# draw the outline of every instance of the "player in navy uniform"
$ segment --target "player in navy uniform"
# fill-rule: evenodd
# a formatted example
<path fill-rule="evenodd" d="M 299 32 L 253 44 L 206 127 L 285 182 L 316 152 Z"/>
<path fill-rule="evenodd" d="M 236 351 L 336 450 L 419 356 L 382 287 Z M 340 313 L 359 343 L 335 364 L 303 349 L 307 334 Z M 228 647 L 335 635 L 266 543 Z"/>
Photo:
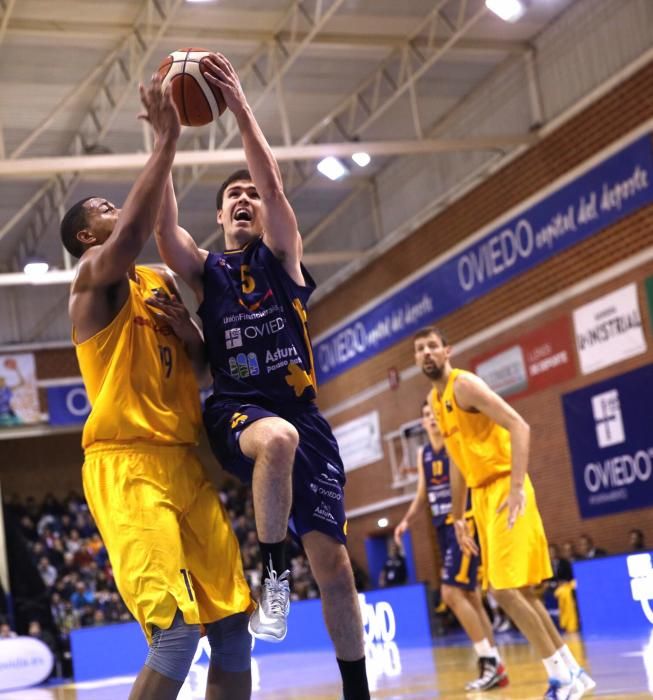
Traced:
<path fill-rule="evenodd" d="M 220 53 L 204 60 L 208 80 L 219 87 L 239 126 L 249 171 L 237 171 L 224 182 L 217 195 L 217 222 L 224 230 L 226 249 L 221 255 L 199 249 L 191 236 L 177 225 L 177 209 L 171 182 L 161 213 L 157 241 L 163 260 L 189 284 L 197 296 L 214 383 L 214 395 L 207 402 L 204 419 L 212 447 L 222 465 L 245 481 L 252 481 L 256 525 L 264 566 L 260 606 L 250 619 L 250 631 L 259 638 L 280 642 L 285 636 L 289 601 L 289 586 L 283 542 L 289 525 L 304 547 L 320 590 L 326 624 L 336 650 L 346 700 L 363 700 L 370 698 L 365 669 L 363 626 L 350 562 L 345 547 L 346 523 L 343 499 L 344 469 L 332 431 L 315 406 L 316 386 L 311 344 L 308 332 L 306 306 L 315 284 L 301 262 L 302 246 L 295 215 L 284 194 L 279 168 L 246 100 L 234 69 Z"/>
<path fill-rule="evenodd" d="M 478 585 L 479 555 L 464 555 L 457 542 L 452 515 L 452 495 L 449 459 L 445 449 L 442 437 L 429 404 L 426 400 L 422 407 L 422 424 L 430 440 L 420 449 L 418 456 L 418 486 L 416 495 L 404 517 L 395 530 L 394 536 L 397 544 L 401 544 L 401 536 L 410 526 L 416 515 L 428 500 L 438 540 L 442 562 L 441 579 L 441 594 L 443 602 L 450 608 L 472 641 L 479 660 L 479 678 L 467 684 L 465 690 L 483 691 L 508 686 L 508 677 L 499 655 L 493 635 L 491 623 L 483 606 Z M 474 533 L 474 522 L 468 499 L 467 511 L 465 515 L 470 531 Z"/>

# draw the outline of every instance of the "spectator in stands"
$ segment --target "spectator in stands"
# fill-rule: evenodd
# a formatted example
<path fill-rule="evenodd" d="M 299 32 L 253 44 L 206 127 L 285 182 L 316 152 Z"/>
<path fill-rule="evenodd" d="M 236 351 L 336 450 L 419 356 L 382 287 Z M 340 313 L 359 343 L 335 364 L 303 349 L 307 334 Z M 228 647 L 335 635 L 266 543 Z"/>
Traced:
<path fill-rule="evenodd" d="M 578 550 L 580 559 L 591 559 L 606 556 L 608 551 L 600 548 L 596 548 L 591 537 L 586 534 L 582 534 L 579 539 L 579 546 Z"/>
<path fill-rule="evenodd" d="M 34 565 L 48 590 L 50 611 L 57 635 L 51 635 L 55 647 L 60 649 L 59 656 L 64 675 L 71 676 L 69 632 L 80 627 L 127 621 L 132 619 L 117 591 L 105 548 L 82 497 L 74 491 L 61 502 L 49 493 L 41 504 L 31 497 L 24 502 L 15 493 L 5 505 L 20 521 L 20 529 L 30 543 L 29 548 Z M 259 549 L 256 540 L 253 504 L 248 490 L 238 485 L 227 484 L 219 496 L 231 515 L 240 544 L 245 573 L 253 589 L 260 585 Z M 296 576 L 294 584 L 296 598 L 316 598 L 319 593 L 303 553 L 294 542 L 289 540 L 287 545 L 289 561 Z M 15 635 L 6 624 L 0 626 L 0 638 Z M 40 633 L 48 633 L 44 626 Z"/>
<path fill-rule="evenodd" d="M 396 543 L 392 542 L 389 547 L 388 556 L 380 575 L 379 583 L 380 587 L 387 587 L 406 584 L 407 578 L 407 571 L 405 558 L 399 549 Z"/>
<path fill-rule="evenodd" d="M 645 537 L 643 531 L 638 529 L 631 529 L 629 533 L 629 537 L 630 551 L 641 551 L 647 549 L 645 542 Z"/>
<path fill-rule="evenodd" d="M 571 562 L 565 558 L 560 556 L 559 549 L 556 544 L 550 544 L 549 547 L 550 558 L 553 571 L 553 583 L 556 584 L 561 581 L 569 581 L 573 580 L 573 574 Z"/>
<path fill-rule="evenodd" d="M 6 639 L 16 637 L 16 632 L 11 629 L 9 623 L 5 622 L 0 622 L 0 639 Z"/>
<path fill-rule="evenodd" d="M 43 581 L 47 588 L 51 589 L 54 585 L 57 579 L 58 575 L 56 568 L 52 566 L 47 556 L 42 556 L 40 559 L 37 567 Z"/>
<path fill-rule="evenodd" d="M 56 656 L 57 650 L 57 645 L 53 636 L 47 629 L 43 629 L 40 622 L 37 620 L 33 620 L 29 622 L 28 629 L 28 636 L 38 639 L 47 645 Z"/>
<path fill-rule="evenodd" d="M 573 542 L 569 541 L 565 541 L 562 545 L 562 557 L 571 563 L 572 563 L 579 558 L 576 552 Z"/>

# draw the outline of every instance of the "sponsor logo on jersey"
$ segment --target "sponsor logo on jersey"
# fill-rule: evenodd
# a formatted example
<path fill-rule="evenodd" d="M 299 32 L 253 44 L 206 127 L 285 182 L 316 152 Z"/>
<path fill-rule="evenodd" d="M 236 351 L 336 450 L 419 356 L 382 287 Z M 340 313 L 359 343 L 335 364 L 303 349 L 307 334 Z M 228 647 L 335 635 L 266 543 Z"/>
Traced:
<path fill-rule="evenodd" d="M 269 374 L 279 369 L 287 367 L 290 363 L 301 364 L 301 358 L 299 358 L 296 348 L 293 346 L 282 348 L 278 348 L 274 351 L 267 350 L 265 359 L 266 365 L 266 372 Z"/>
<path fill-rule="evenodd" d="M 245 326 L 243 333 L 246 338 L 252 340 L 270 336 L 280 332 L 285 328 L 285 321 L 283 317 L 278 317 L 262 323 Z"/>
<path fill-rule="evenodd" d="M 323 484 L 330 486 L 337 485 L 339 486 L 339 479 L 331 477 L 323 471 L 316 479 L 317 481 Z"/>
<path fill-rule="evenodd" d="M 326 489 L 323 485 L 316 484 L 315 482 L 310 482 L 310 489 L 315 493 L 320 495 L 337 501 L 341 501 L 343 497 L 342 492 L 339 486 L 333 486 L 333 485 Z M 316 481 L 320 481 L 319 477 Z"/>
<path fill-rule="evenodd" d="M 322 501 L 321 501 L 317 508 L 313 512 L 313 516 L 330 523 L 336 523 L 335 518 L 331 512 L 329 505 Z"/>
<path fill-rule="evenodd" d="M 240 328 L 234 328 L 225 330 L 226 349 L 232 349 L 243 346 L 241 330 Z"/>
<path fill-rule="evenodd" d="M 134 317 L 133 322 L 136 326 L 151 328 L 155 333 L 167 336 L 174 334 L 174 332 L 170 326 L 166 324 L 158 324 L 154 322 L 149 318 L 138 315 Z"/>
<path fill-rule="evenodd" d="M 244 379 L 252 376 L 256 376 L 260 374 L 260 370 L 257 356 L 255 353 L 251 352 L 247 354 L 243 352 L 235 356 L 228 357 L 229 370 L 232 377 L 237 378 Z"/>

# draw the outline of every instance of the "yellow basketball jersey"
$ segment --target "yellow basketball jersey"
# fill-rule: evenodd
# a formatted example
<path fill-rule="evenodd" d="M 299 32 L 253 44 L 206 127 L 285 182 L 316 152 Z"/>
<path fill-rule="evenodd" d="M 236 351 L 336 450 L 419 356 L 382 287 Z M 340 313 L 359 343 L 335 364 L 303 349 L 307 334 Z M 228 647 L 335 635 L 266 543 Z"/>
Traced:
<path fill-rule="evenodd" d="M 92 410 L 84 427 L 82 442 L 84 449 L 99 441 L 144 441 L 167 444 L 193 444 L 197 442 L 201 422 L 198 387 L 191 364 L 182 343 L 167 325 L 159 321 L 145 301 L 156 288 L 163 288 L 170 293 L 162 277 L 150 268 L 138 266 L 136 270 L 138 282 L 130 281 L 130 294 L 125 304 L 111 323 L 92 337 L 76 345 L 76 353 Z"/>
<path fill-rule="evenodd" d="M 454 384 L 456 377 L 470 373 L 454 368 L 450 375 L 442 396 L 434 389 L 430 396 L 430 402 L 444 438 L 446 448 L 453 460 L 461 470 L 470 488 L 483 486 L 502 474 L 511 473 L 511 448 L 509 432 L 481 413 L 461 410 L 457 405 L 454 396 Z"/>

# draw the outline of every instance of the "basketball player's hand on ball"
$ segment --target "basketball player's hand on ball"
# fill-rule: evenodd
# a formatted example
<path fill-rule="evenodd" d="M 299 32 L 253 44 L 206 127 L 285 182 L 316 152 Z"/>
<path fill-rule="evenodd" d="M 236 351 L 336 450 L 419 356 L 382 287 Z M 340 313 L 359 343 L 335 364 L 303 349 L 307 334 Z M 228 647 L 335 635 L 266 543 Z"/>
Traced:
<path fill-rule="evenodd" d="M 212 53 L 202 60 L 203 75 L 207 81 L 219 87 L 227 107 L 236 115 L 247 106 L 247 101 L 237 74 L 231 64 L 225 56 L 219 53 Z"/>
<path fill-rule="evenodd" d="M 526 496 L 523 487 L 511 487 L 508 498 L 504 500 L 497 510 L 497 514 L 507 509 L 508 513 L 508 528 L 512 529 L 518 517 L 525 513 L 526 503 Z"/>
<path fill-rule="evenodd" d="M 152 127 L 157 139 L 161 141 L 176 142 L 180 134 L 181 126 L 177 110 L 171 99 L 170 85 L 163 93 L 161 87 L 162 78 L 155 73 L 147 87 L 142 84 L 139 85 L 140 98 L 144 109 L 137 117 L 148 121 Z"/>
<path fill-rule="evenodd" d="M 466 520 L 464 519 L 454 520 L 454 529 L 457 541 L 464 554 L 468 556 L 475 556 L 479 554 L 479 550 L 475 540 L 469 530 Z"/>
<path fill-rule="evenodd" d="M 153 310 L 154 315 L 161 321 L 167 324 L 181 341 L 192 341 L 197 334 L 197 330 L 192 322 L 189 312 L 179 298 L 169 296 L 165 291 L 155 290 L 153 296 L 147 299 L 145 303 L 157 310 Z"/>

